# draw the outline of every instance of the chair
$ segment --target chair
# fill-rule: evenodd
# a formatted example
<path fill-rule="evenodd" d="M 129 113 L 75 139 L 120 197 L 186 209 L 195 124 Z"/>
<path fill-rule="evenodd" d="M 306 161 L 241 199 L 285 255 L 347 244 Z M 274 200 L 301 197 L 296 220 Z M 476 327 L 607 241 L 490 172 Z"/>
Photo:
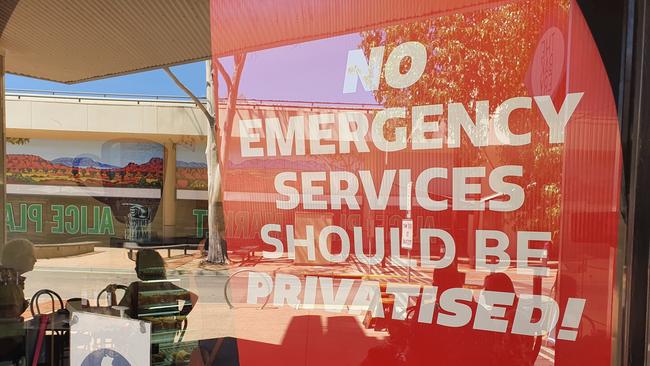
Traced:
<path fill-rule="evenodd" d="M 69 327 L 66 322 L 69 318 L 69 311 L 65 309 L 63 299 L 55 292 L 48 289 L 43 289 L 36 292 L 32 297 L 29 306 L 31 314 L 38 323 L 37 333 L 35 335 L 35 343 L 33 348 L 33 352 L 28 352 L 35 358 L 41 357 L 42 352 L 49 353 L 50 364 L 54 365 L 55 356 L 59 365 L 63 365 L 69 357 L 69 344 L 67 338 Z M 52 306 L 51 312 L 46 313 L 42 313 L 40 307 L 40 299 L 43 295 L 50 297 Z M 58 302 L 60 308 L 56 309 L 56 302 Z M 49 330 L 50 334 L 47 334 Z"/>
<path fill-rule="evenodd" d="M 177 343 L 181 343 L 185 334 L 187 330 L 188 323 L 187 318 L 184 318 L 181 324 L 180 328 L 177 332 L 174 342 Z"/>
<path fill-rule="evenodd" d="M 50 297 L 52 305 L 52 312 L 56 311 L 55 306 L 55 300 L 58 300 L 59 305 L 59 309 L 64 309 L 64 304 L 62 298 L 55 292 L 51 290 L 47 289 L 43 289 L 36 292 L 31 299 L 29 307 L 31 312 L 32 316 L 42 315 L 39 304 L 39 300 L 41 296 L 46 295 Z M 34 310 L 34 303 L 36 306 L 36 313 Z"/>
<path fill-rule="evenodd" d="M 102 298 L 103 293 L 110 293 L 111 299 L 111 305 L 116 305 L 119 303 L 115 295 L 115 291 L 113 290 L 122 290 L 126 293 L 128 287 L 124 285 L 116 284 L 109 284 L 109 285 L 104 288 L 104 289 L 100 291 L 97 297 L 97 306 L 99 306 L 101 297 Z"/>

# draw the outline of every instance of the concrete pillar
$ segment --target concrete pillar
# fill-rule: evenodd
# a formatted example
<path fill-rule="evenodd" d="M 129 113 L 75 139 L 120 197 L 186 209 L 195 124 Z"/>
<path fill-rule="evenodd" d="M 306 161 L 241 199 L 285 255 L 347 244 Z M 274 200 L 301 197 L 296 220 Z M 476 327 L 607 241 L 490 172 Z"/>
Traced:
<path fill-rule="evenodd" d="M 163 217 L 163 238 L 167 243 L 175 238 L 176 214 L 176 143 L 172 142 L 166 142 L 164 145 L 164 155 L 163 188 L 161 200 Z"/>
<path fill-rule="evenodd" d="M 6 233 L 6 213 L 5 209 L 6 203 L 6 174 L 5 170 L 6 164 L 6 143 L 5 139 L 6 121 L 5 94 L 5 60 L 4 51 L 0 50 L 0 122 L 1 126 L 0 131 L 0 157 L 0 207 L 2 208 L 0 218 L 0 250 L 3 247 L 7 240 Z"/>

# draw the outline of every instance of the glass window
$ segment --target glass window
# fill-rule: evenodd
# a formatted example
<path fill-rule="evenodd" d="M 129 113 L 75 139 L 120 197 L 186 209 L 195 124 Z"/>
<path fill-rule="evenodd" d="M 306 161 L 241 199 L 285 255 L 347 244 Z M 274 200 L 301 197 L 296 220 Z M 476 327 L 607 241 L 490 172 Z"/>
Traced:
<path fill-rule="evenodd" d="M 622 158 L 616 105 L 608 75 L 581 9 L 574 1 L 465 2 L 433 13 L 404 2 L 406 17 L 395 19 L 367 9 L 354 10 L 384 19 L 378 23 L 339 13 L 326 14 L 341 21 L 317 31 L 322 22 L 278 25 L 269 35 L 256 28 L 245 34 L 215 27 L 212 44 L 260 41 L 250 51 L 222 57 L 215 47 L 204 111 L 191 101 L 125 97 L 82 98 L 42 95 L 8 95 L 7 188 L 6 213 L 8 236 L 0 266 L 3 318 L 0 353 L 2 361 L 84 365 L 429 365 L 539 365 L 610 364 L 614 353 L 619 208 Z M 14 128 L 27 116 L 37 123 L 58 121 L 56 129 Z M 204 117 L 216 109 L 216 122 Z"/>

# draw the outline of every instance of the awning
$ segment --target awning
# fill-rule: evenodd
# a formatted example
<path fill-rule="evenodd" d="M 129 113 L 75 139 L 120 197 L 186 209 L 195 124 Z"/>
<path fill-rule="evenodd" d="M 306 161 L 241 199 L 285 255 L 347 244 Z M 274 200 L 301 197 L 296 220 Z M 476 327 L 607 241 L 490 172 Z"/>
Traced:
<path fill-rule="evenodd" d="M 217 37 L 214 37 L 218 56 L 231 55 L 237 52 L 256 50 L 275 47 L 383 27 L 392 24 L 401 23 L 456 12 L 463 12 L 497 6 L 504 3 L 518 1 L 490 0 L 428 0 L 424 1 L 410 0 L 265 0 L 249 1 L 211 0 L 219 5 L 212 9 L 217 20 L 216 25 Z"/>
<path fill-rule="evenodd" d="M 8 21 L 0 39 L 0 46 L 6 50 L 6 72 L 68 83 L 72 83 L 205 59 L 210 55 L 209 0 L 20 0 Z M 0 18 L 7 15 L 10 4 L 0 0 Z"/>
<path fill-rule="evenodd" d="M 67 83 L 74 83 L 210 58 L 210 0 L 2 0 L 0 4 L 0 46 L 6 51 L 6 72 Z M 224 56 L 243 51 L 250 51 L 338 35 L 453 11 L 463 11 L 478 7 L 492 6 L 503 1 L 471 0 L 438 0 L 420 1 L 402 0 L 259 0 L 253 1 L 231 0 L 215 0 L 217 55 Z"/>

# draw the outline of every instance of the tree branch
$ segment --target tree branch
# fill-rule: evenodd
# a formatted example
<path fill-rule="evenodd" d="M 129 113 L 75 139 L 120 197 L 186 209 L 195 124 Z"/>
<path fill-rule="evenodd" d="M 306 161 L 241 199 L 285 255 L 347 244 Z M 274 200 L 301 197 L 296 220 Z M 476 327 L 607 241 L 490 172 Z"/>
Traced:
<path fill-rule="evenodd" d="M 227 89 L 227 90 L 231 90 L 233 85 L 232 86 L 232 81 L 229 75 L 222 64 L 219 60 L 215 60 L 216 66 L 219 72 L 222 76 L 226 83 Z"/>
<path fill-rule="evenodd" d="M 241 54 L 237 54 L 234 56 L 235 64 L 240 70 L 236 71 L 236 72 L 241 73 L 242 70 L 247 56 L 247 53 L 239 53 Z"/>
<path fill-rule="evenodd" d="M 237 100 L 239 93 L 239 88 L 241 77 L 245 64 L 247 54 L 245 53 L 234 55 L 234 62 L 233 75 L 229 78 L 231 82 L 228 89 L 227 109 L 226 118 L 223 125 L 223 130 L 224 136 L 230 136 L 235 115 L 237 108 Z M 221 144 L 220 155 L 225 162 L 228 158 L 227 141 L 225 137 Z"/>
<path fill-rule="evenodd" d="M 167 74 L 175 83 L 178 87 L 184 91 L 194 102 L 197 106 L 205 115 L 208 121 L 212 124 L 216 118 L 211 114 L 210 114 L 203 103 L 183 84 L 168 67 L 163 67 L 163 69 Z"/>

